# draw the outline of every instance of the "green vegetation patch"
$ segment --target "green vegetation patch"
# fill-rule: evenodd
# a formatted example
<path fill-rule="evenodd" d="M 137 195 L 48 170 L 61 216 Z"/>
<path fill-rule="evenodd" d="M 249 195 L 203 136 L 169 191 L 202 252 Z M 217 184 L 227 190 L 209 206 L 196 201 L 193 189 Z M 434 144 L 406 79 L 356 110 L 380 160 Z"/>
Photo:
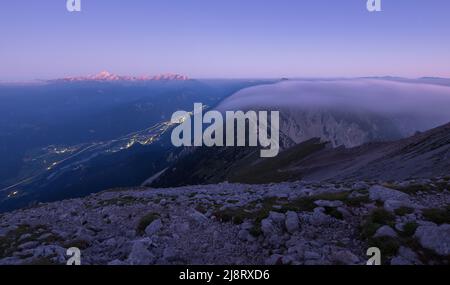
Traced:
<path fill-rule="evenodd" d="M 426 220 L 433 222 L 439 225 L 442 224 L 449 224 L 450 222 L 450 206 L 445 207 L 447 208 L 433 208 L 425 209 L 421 212 Z"/>
<path fill-rule="evenodd" d="M 417 222 L 407 222 L 403 227 L 403 229 L 401 233 L 399 234 L 403 237 L 411 237 L 415 234 L 416 230 L 417 229 L 419 225 L 418 226 Z"/>
<path fill-rule="evenodd" d="M 61 241 L 61 238 L 51 232 L 47 227 L 43 225 L 31 226 L 26 224 L 22 224 L 15 229 L 10 231 L 4 236 L 0 237 L 0 259 L 7 257 L 17 251 L 20 245 L 32 241 L 36 241 L 45 234 L 47 234 L 46 238 L 39 240 L 40 244 L 53 244 Z"/>
<path fill-rule="evenodd" d="M 325 214 L 326 214 L 335 218 L 338 219 L 342 220 L 343 218 L 343 214 L 336 209 L 338 208 L 332 207 L 325 207 Z"/>
<path fill-rule="evenodd" d="M 64 243 L 64 247 L 67 248 L 76 247 L 80 249 L 80 250 L 87 249 L 90 245 L 90 243 L 88 241 L 80 239 L 76 239 L 78 240 L 75 240 Z"/>
<path fill-rule="evenodd" d="M 409 194 L 416 194 L 419 192 L 441 192 L 445 190 L 450 190 L 450 185 L 448 181 L 445 181 L 441 182 L 431 182 L 427 184 L 419 184 L 419 183 L 402 186 L 397 185 L 389 183 L 384 184 L 384 186 L 388 188 L 393 189 Z"/>
<path fill-rule="evenodd" d="M 402 207 L 395 209 L 394 212 L 397 216 L 404 216 L 408 214 L 412 214 L 414 211 L 414 209 L 410 207 Z"/>
<path fill-rule="evenodd" d="M 394 226 L 395 218 L 395 216 L 382 208 L 377 208 L 371 212 L 365 220 L 361 227 L 361 233 L 363 238 L 367 239 L 371 239 L 378 229 L 384 225 Z"/>
<path fill-rule="evenodd" d="M 140 198 L 138 198 L 130 196 L 119 196 L 121 197 L 117 197 L 105 200 L 99 201 L 97 205 L 101 207 L 116 205 L 117 206 L 126 206 L 133 205 L 139 203 L 144 203 L 148 202 L 148 200 Z"/>
<path fill-rule="evenodd" d="M 396 255 L 401 244 L 399 240 L 397 238 L 387 237 L 380 237 L 376 238 L 371 238 L 369 241 L 369 246 L 372 247 L 378 247 L 380 250 L 382 254 L 382 259 L 386 260 L 387 259 Z"/>

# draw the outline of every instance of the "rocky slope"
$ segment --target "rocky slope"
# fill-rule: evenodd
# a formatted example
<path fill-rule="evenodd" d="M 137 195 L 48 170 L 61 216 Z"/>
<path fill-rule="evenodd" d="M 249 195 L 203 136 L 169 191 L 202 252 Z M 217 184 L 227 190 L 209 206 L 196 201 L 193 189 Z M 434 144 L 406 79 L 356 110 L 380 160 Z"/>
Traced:
<path fill-rule="evenodd" d="M 152 186 L 163 187 L 216 183 L 225 181 L 243 183 L 272 183 L 302 179 L 318 181 L 341 181 L 376 180 L 402 180 L 414 178 L 427 178 L 445 175 L 450 172 L 450 123 L 436 128 L 404 139 L 387 142 L 368 143 L 354 148 L 347 148 L 343 147 L 333 148 L 330 143 L 326 143 L 317 138 L 306 141 L 282 151 L 276 158 L 260 159 L 257 148 L 214 148 L 208 149 L 202 148 L 196 149 L 189 155 L 178 160 L 158 177 L 152 181 Z"/>
<path fill-rule="evenodd" d="M 331 264 L 365 264 L 367 259 L 366 252 L 370 246 L 380 247 L 384 264 L 448 264 L 450 256 L 450 191 L 449 178 L 443 177 L 433 179 L 405 181 L 382 185 L 376 182 L 360 182 L 341 184 L 322 184 L 299 182 L 262 185 L 229 184 L 163 189 L 142 188 L 109 190 L 83 198 L 38 205 L 37 207 L 6 213 L 0 216 L 0 264 L 63 264 L 67 261 L 66 248 L 77 247 L 81 250 L 81 264 L 290 264 L 294 265 Z"/>

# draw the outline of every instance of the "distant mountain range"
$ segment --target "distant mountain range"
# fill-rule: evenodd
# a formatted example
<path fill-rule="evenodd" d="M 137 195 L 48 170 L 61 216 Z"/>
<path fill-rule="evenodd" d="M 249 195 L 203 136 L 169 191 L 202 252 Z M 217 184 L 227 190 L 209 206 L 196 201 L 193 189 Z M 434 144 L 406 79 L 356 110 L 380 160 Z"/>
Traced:
<path fill-rule="evenodd" d="M 67 77 L 55 80 L 58 81 L 72 82 L 85 81 L 98 81 L 102 82 L 109 81 L 148 81 L 171 80 L 180 80 L 182 81 L 190 79 L 187 76 L 178 74 L 174 74 L 170 73 L 151 76 L 143 75 L 145 76 L 123 76 L 114 74 L 107 71 L 103 71 L 99 73 L 94 75 L 85 76 Z"/>

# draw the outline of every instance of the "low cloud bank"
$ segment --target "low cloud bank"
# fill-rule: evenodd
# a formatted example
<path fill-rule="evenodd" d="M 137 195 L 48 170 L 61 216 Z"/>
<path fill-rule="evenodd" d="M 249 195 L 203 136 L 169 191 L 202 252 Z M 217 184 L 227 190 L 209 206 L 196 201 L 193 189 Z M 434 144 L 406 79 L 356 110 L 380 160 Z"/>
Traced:
<path fill-rule="evenodd" d="M 230 110 L 247 110 L 251 109 L 280 110 L 282 113 L 284 109 L 303 111 L 318 109 L 325 111 L 338 111 L 348 113 L 368 113 L 382 116 L 409 119 L 410 123 L 417 126 L 416 130 L 422 130 L 434 127 L 450 122 L 450 87 L 441 85 L 425 84 L 417 82 L 398 82 L 389 80 L 369 79 L 348 79 L 346 80 L 300 80 L 286 81 L 270 85 L 262 85 L 244 89 L 236 93 L 225 100 L 216 108 L 221 111 Z"/>

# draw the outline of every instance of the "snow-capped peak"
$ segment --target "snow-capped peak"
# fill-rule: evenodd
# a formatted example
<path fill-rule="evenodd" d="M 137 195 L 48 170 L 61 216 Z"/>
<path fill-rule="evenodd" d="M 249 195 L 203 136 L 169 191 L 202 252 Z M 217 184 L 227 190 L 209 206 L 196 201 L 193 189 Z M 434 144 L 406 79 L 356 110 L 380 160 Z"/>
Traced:
<path fill-rule="evenodd" d="M 100 73 L 93 75 L 86 76 L 68 77 L 59 80 L 72 82 L 77 81 L 147 81 L 168 80 L 186 80 L 190 79 L 185 75 L 175 74 L 170 73 L 157 75 L 153 76 L 121 76 L 111 73 L 107 71 L 101 71 Z"/>

